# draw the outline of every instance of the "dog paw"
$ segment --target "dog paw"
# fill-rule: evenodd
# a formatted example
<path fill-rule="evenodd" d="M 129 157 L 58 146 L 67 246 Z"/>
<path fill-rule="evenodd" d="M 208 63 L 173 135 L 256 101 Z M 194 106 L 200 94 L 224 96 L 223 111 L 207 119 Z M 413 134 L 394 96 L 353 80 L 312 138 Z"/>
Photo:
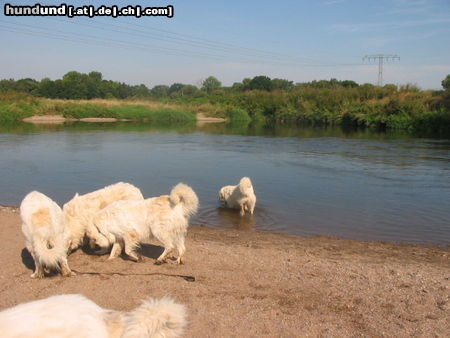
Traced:
<path fill-rule="evenodd" d="M 160 265 L 164 263 L 164 261 L 158 260 L 157 260 L 153 263 L 156 265 Z"/>
<path fill-rule="evenodd" d="M 44 278 L 44 274 L 40 273 L 32 273 L 30 277 L 34 279 L 40 279 Z"/>
<path fill-rule="evenodd" d="M 72 271 L 67 271 L 69 272 L 65 272 L 61 275 L 64 277 L 67 277 L 76 276 L 76 273 Z"/>

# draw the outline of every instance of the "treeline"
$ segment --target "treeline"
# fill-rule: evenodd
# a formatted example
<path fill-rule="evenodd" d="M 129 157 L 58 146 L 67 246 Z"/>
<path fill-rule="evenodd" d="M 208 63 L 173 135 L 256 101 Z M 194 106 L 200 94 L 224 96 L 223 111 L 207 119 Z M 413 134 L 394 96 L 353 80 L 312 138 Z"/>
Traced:
<path fill-rule="evenodd" d="M 145 97 L 149 95 L 149 89 L 144 85 L 136 85 L 134 86 L 119 82 L 108 80 L 104 80 L 100 72 L 91 72 L 87 74 L 72 71 L 65 74 L 62 79 L 54 80 L 46 78 L 39 81 L 29 78 L 21 79 L 16 81 L 11 79 L 7 80 L 0 80 L 0 92 L 10 90 L 24 92 L 39 97 L 58 99 L 83 99 L 106 98 L 112 98 L 123 99 L 131 97 Z"/>
<path fill-rule="evenodd" d="M 10 79 L 0 80 L 0 92 L 11 91 L 25 92 L 33 96 L 57 99 L 93 99 L 97 98 L 106 99 L 114 98 L 118 99 L 137 98 L 144 98 L 167 99 L 190 98 L 198 99 L 204 98 L 216 91 L 221 90 L 230 93 L 242 92 L 255 90 L 270 91 L 290 91 L 296 88 L 319 88 L 323 89 L 340 88 L 352 88 L 360 86 L 355 82 L 349 80 L 339 81 L 335 79 L 315 81 L 295 84 L 291 81 L 277 78 L 271 79 L 266 76 L 256 76 L 252 79 L 246 78 L 241 82 L 234 83 L 231 87 L 223 87 L 220 81 L 212 76 L 202 81 L 201 88 L 190 84 L 175 83 L 171 85 L 157 85 L 150 89 L 143 84 L 137 85 L 129 85 L 125 83 L 103 79 L 103 75 L 99 72 L 94 71 L 87 74 L 71 71 L 64 75 L 62 79 L 52 80 L 46 77 L 40 81 L 29 78 L 16 80 Z"/>
<path fill-rule="evenodd" d="M 45 79 L 38 81 L 32 79 L 0 80 L 0 92 L 12 90 L 28 93 L 33 96 L 57 99 L 88 99 L 101 98 L 134 99 L 138 98 L 178 105 L 187 109 L 201 111 L 210 115 L 225 116 L 232 120 L 243 121 L 265 120 L 282 122 L 286 121 L 330 125 L 349 125 L 382 129 L 405 129 L 443 135 L 450 135 L 450 74 L 442 82 L 443 90 L 421 90 L 413 85 L 398 86 L 390 84 L 381 87 L 369 84 L 359 84 L 350 80 L 340 81 L 336 79 L 297 83 L 284 79 L 256 76 L 252 79 L 247 78 L 228 87 L 224 87 L 218 79 L 212 76 L 202 81 L 200 88 L 189 84 L 175 83 L 171 85 L 157 85 L 150 89 L 144 85 L 133 86 L 118 82 L 103 79 L 102 74 L 98 72 L 85 73 L 69 72 L 58 80 Z"/>

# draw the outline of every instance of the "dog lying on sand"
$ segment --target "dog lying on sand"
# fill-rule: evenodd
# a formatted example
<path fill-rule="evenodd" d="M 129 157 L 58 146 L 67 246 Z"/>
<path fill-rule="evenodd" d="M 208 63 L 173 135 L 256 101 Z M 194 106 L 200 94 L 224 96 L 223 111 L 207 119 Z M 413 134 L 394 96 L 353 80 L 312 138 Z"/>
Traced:
<path fill-rule="evenodd" d="M 104 309 L 82 295 L 60 295 L 18 305 L 0 312 L 0 328 L 1 336 L 6 338 L 19 337 L 56 337 L 61 338 L 78 337 L 105 338 L 122 337 L 126 338 L 167 337 L 180 337 L 186 325 L 186 310 L 184 306 L 176 303 L 171 298 L 164 298 L 157 300 L 151 298 L 144 300 L 140 306 L 129 312 L 122 312 Z"/>
<path fill-rule="evenodd" d="M 143 200 L 143 196 L 140 190 L 136 187 L 127 183 L 120 182 L 81 196 L 77 194 L 68 202 L 63 207 L 64 218 L 66 225 L 70 231 L 70 235 L 68 245 L 69 252 L 75 250 L 82 244 L 85 234 L 90 240 L 91 248 L 96 244 L 106 252 L 109 245 L 109 241 L 99 233 L 97 229 L 94 225 L 92 219 L 96 212 L 119 200 Z"/>
<path fill-rule="evenodd" d="M 164 252 L 157 258 L 157 263 L 163 263 L 171 251 L 176 250 L 178 254 L 177 263 L 182 264 L 185 250 L 185 238 L 187 230 L 189 217 L 196 213 L 198 208 L 198 198 L 192 188 L 184 184 L 180 183 L 172 189 L 170 194 L 143 200 L 118 201 L 103 209 L 94 216 L 94 224 L 98 229 L 113 245 L 109 259 L 113 259 L 119 255 L 124 247 L 125 253 L 134 261 L 140 260 L 135 251 L 141 241 L 153 237 L 159 240 L 164 246 Z"/>
<path fill-rule="evenodd" d="M 251 180 L 247 177 L 243 177 L 240 181 L 238 185 L 234 186 L 231 185 L 222 187 L 219 192 L 219 201 L 223 203 L 227 207 L 235 209 L 240 209 L 240 215 L 243 216 L 247 210 L 251 214 L 253 214 L 256 203 L 256 195 L 255 195 Z"/>
<path fill-rule="evenodd" d="M 74 274 L 68 266 L 67 257 L 67 253 L 68 233 L 63 221 L 63 214 L 61 209 L 55 202 L 45 195 L 36 191 L 31 191 L 23 200 L 20 206 L 20 214 L 22 222 L 22 231 L 24 235 L 26 248 L 30 253 L 34 260 L 35 266 L 35 270 L 31 277 L 34 278 L 40 278 L 44 277 L 44 268 L 55 270 L 60 270 L 63 276 L 69 276 Z"/>

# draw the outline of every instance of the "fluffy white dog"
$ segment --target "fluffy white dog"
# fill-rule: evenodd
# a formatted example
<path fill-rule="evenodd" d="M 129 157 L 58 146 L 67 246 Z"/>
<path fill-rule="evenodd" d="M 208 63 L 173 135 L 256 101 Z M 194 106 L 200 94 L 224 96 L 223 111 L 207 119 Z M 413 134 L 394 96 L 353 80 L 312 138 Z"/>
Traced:
<path fill-rule="evenodd" d="M 45 195 L 37 191 L 33 191 L 26 195 L 21 204 L 20 209 L 20 213 L 22 221 L 22 231 L 25 237 L 25 244 L 27 249 L 33 257 L 35 264 L 35 270 L 31 277 L 34 278 L 40 278 L 44 277 L 44 268 L 60 270 L 63 276 L 69 276 L 73 274 L 68 266 L 67 257 L 67 249 L 68 233 L 63 221 L 63 214 L 61 209 L 55 202 Z"/>
<path fill-rule="evenodd" d="M 100 231 L 113 245 L 109 259 L 117 257 L 124 247 L 126 254 L 135 261 L 139 260 L 135 250 L 141 241 L 153 237 L 159 240 L 164 246 L 164 252 L 157 258 L 157 263 L 163 263 L 171 251 L 176 249 L 178 253 L 177 263 L 182 264 L 185 250 L 185 237 L 187 230 L 189 217 L 198 211 L 198 199 L 194 191 L 187 185 L 180 183 L 172 189 L 170 195 L 165 195 L 144 200 L 131 201 L 118 201 L 97 213 L 94 218 L 94 223 Z"/>
<path fill-rule="evenodd" d="M 247 210 L 252 214 L 253 214 L 256 202 L 256 196 L 254 192 L 251 180 L 247 177 L 243 177 L 240 181 L 238 185 L 234 186 L 231 185 L 222 187 L 219 192 L 219 201 L 229 208 L 240 209 L 240 215 L 243 216 Z"/>
<path fill-rule="evenodd" d="M 66 203 L 63 207 L 64 218 L 66 225 L 70 231 L 70 235 L 68 245 L 68 249 L 72 251 L 78 248 L 82 244 L 85 234 L 90 240 L 91 246 L 97 245 L 104 249 L 108 248 L 109 242 L 105 237 L 100 234 L 94 225 L 92 219 L 96 212 L 119 200 L 143 200 L 143 196 L 140 190 L 136 187 L 127 183 L 120 182 L 81 196 L 76 194 L 73 199 Z"/>
<path fill-rule="evenodd" d="M 165 337 L 180 337 L 186 325 L 186 310 L 184 306 L 175 302 L 169 298 L 164 298 L 157 300 L 151 298 L 144 300 L 140 306 L 129 312 L 122 312 L 104 309 L 82 295 L 59 295 L 44 299 L 18 305 L 0 312 L 0 328 L 1 336 L 6 338 L 19 337 L 52 337 L 67 338 L 71 337 L 104 338 L 117 338 L 122 337 L 126 338 Z"/>

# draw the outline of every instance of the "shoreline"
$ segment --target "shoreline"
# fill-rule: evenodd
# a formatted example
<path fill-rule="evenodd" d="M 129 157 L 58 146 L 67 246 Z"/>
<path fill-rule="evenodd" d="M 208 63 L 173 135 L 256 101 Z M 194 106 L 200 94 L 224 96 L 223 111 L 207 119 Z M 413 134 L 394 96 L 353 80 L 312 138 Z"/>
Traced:
<path fill-rule="evenodd" d="M 213 228 L 205 226 L 189 226 L 186 239 L 186 263 L 182 265 L 170 264 L 154 265 L 155 259 L 164 251 L 159 242 L 151 240 L 141 244 L 140 252 L 144 259 L 142 263 L 133 263 L 123 256 L 108 262 L 106 256 L 98 256 L 79 249 L 68 257 L 69 265 L 78 275 L 67 278 L 57 275 L 38 280 L 30 278 L 35 264 L 25 247 L 20 227 L 20 217 L 17 207 L 3 206 L 0 210 L 1 263 L 0 310 L 22 303 L 59 294 L 83 294 L 104 308 L 119 310 L 131 310 L 144 298 L 170 296 L 187 306 L 189 323 L 185 337 L 274 336 L 292 337 L 343 336 L 429 336 L 430 331 L 437 337 L 445 337 L 448 332 L 450 276 L 450 249 L 339 239 L 323 236 L 308 238 L 276 233 Z"/>
<path fill-rule="evenodd" d="M 242 233 L 255 233 L 263 235 L 265 234 L 269 235 L 273 235 L 295 239 L 310 240 L 319 240 L 324 241 L 329 240 L 330 242 L 335 241 L 353 242 L 363 244 L 385 245 L 385 246 L 418 248 L 435 249 L 449 250 L 449 258 L 450 256 L 450 246 L 448 245 L 426 244 L 402 242 L 394 242 L 375 240 L 365 240 L 346 238 L 342 238 L 337 236 L 325 235 L 301 236 L 287 233 L 268 230 L 260 230 L 254 229 L 250 230 L 214 227 L 206 225 L 195 225 L 189 225 L 189 229 L 195 228 L 196 229 L 206 229 L 209 231 L 213 231 L 217 230 L 222 231 L 226 231 Z M 19 206 L 11 205 L 4 205 L 0 204 L 0 213 L 5 212 L 10 212 L 19 214 Z"/>
<path fill-rule="evenodd" d="M 307 240 L 319 239 L 323 241 L 329 240 L 330 241 L 343 241 L 370 244 L 376 244 L 397 247 L 404 247 L 434 249 L 439 249 L 448 250 L 450 255 L 450 245 L 425 244 L 419 243 L 412 243 L 397 241 L 399 242 L 392 241 L 370 240 L 366 240 L 347 238 L 342 238 L 337 236 L 327 235 L 321 235 L 321 234 L 310 236 L 304 236 L 268 230 L 264 230 L 250 229 L 252 230 L 226 228 L 214 227 L 206 225 L 190 225 L 188 229 L 195 228 L 202 229 L 226 231 L 236 231 L 240 233 L 255 233 L 281 236 L 281 237 L 285 236 L 289 238 Z M 19 214 L 19 206 L 11 205 L 4 205 L 0 204 L 0 212 L 10 212 Z"/>
<path fill-rule="evenodd" d="M 57 124 L 67 122 L 81 121 L 82 122 L 122 122 L 133 121 L 130 119 L 122 119 L 105 117 L 105 118 L 94 117 L 80 118 L 67 118 L 62 115 L 33 115 L 33 116 L 22 119 L 22 122 L 37 124 Z"/>
<path fill-rule="evenodd" d="M 72 122 L 76 121 L 87 122 L 129 122 L 136 121 L 132 119 L 105 117 L 97 117 L 75 118 L 67 118 L 62 115 L 32 115 L 34 116 L 23 118 L 22 122 L 37 124 L 60 124 L 66 122 Z M 196 113 L 196 122 L 201 124 L 208 123 L 222 123 L 228 121 L 223 118 L 212 117 L 208 117 L 201 113 Z"/>

